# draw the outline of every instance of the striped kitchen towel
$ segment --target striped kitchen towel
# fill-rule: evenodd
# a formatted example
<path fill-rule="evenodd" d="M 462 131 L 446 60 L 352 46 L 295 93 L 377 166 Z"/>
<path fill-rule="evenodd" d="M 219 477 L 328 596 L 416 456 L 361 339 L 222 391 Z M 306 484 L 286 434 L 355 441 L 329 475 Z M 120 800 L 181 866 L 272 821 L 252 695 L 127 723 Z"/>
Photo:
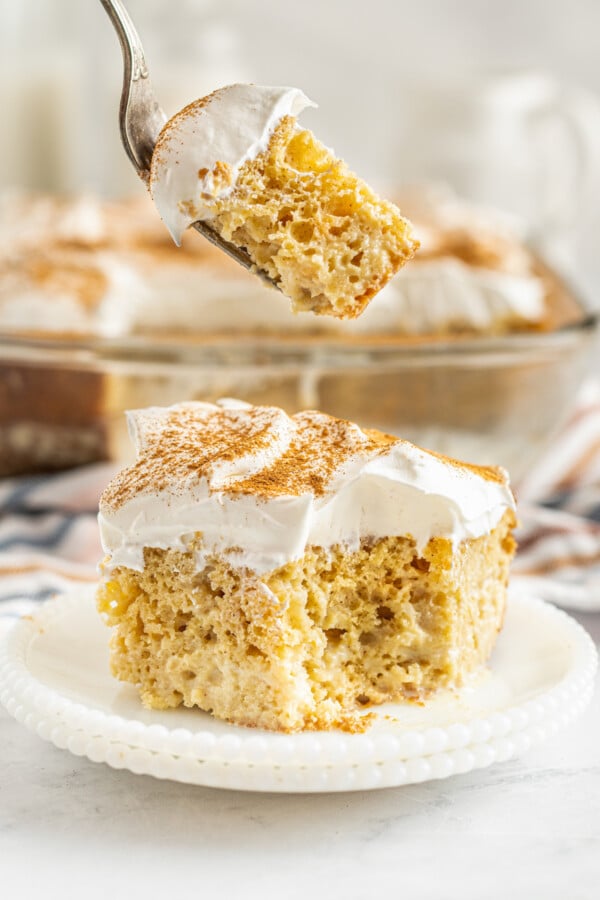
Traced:
<path fill-rule="evenodd" d="M 562 606 L 585 611 L 600 610 L 600 384 L 585 390 L 574 412 L 546 455 L 517 489 L 521 524 L 518 535 L 520 545 L 513 574 L 534 593 Z M 97 576 L 97 564 L 102 555 L 98 534 L 96 515 L 99 496 L 116 470 L 113 464 L 100 464 L 81 468 L 65 473 L 0 481 L 0 625 L 30 610 L 38 602 L 83 583 L 93 582 Z"/>
<path fill-rule="evenodd" d="M 514 577 L 525 579 L 530 590 L 559 605 L 581 611 L 600 611 L 600 383 L 594 380 L 585 385 L 573 412 L 545 455 L 517 488 L 521 526 L 518 533 L 519 549 L 513 568 Z"/>
<path fill-rule="evenodd" d="M 93 582 L 97 577 L 97 565 L 102 555 L 96 519 L 99 495 L 115 472 L 114 465 L 100 464 L 52 475 L 27 477 L 0 481 L 0 624 L 28 612 L 36 603 L 81 584 Z"/>

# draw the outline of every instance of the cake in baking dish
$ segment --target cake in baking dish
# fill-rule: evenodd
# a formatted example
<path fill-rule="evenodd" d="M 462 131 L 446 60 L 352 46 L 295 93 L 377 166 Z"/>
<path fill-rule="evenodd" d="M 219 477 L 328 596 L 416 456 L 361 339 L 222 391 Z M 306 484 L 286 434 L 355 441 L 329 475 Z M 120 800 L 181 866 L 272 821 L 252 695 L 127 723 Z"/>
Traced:
<path fill-rule="evenodd" d="M 190 224 L 202 220 L 227 241 L 246 251 L 255 267 L 267 273 L 298 310 L 354 319 L 419 246 L 408 223 L 393 204 L 381 199 L 309 131 L 298 127 L 296 116 L 312 102 L 298 89 L 237 84 L 222 88 L 188 106 L 167 122 L 156 143 L 151 166 L 150 189 L 157 208 L 176 241 Z"/>
<path fill-rule="evenodd" d="M 362 710 L 385 701 L 424 700 L 438 688 L 459 686 L 486 662 L 502 623 L 509 565 L 513 552 L 514 501 L 504 470 L 471 466 L 430 453 L 400 439 L 316 412 L 289 415 L 275 407 L 253 407 L 235 400 L 216 403 L 190 403 L 129 413 L 130 430 L 137 449 L 137 461 L 114 479 L 102 497 L 99 519 L 105 553 L 97 606 L 112 629 L 111 664 L 115 677 L 138 686 L 143 703 L 150 708 L 198 707 L 233 723 L 280 731 L 359 726 Z"/>
<path fill-rule="evenodd" d="M 183 235 L 181 248 L 174 246 L 146 196 L 120 201 L 103 201 L 87 196 L 66 197 L 16 193 L 0 195 L 0 334 L 63 339 L 83 336 L 118 337 L 176 334 L 206 336 L 271 334 L 281 336 L 321 336 L 341 342 L 386 338 L 397 341 L 415 336 L 431 339 L 456 334 L 493 334 L 526 330 L 553 330 L 582 318 L 583 311 L 554 273 L 549 271 L 498 216 L 451 199 L 432 197 L 425 191 L 418 202 L 405 195 L 402 206 L 406 205 L 422 246 L 410 266 L 404 266 L 357 319 L 345 320 L 305 313 L 293 314 L 279 292 L 270 288 L 194 233 Z"/>
<path fill-rule="evenodd" d="M 413 343 L 535 330 L 546 331 L 581 322 L 585 311 L 572 294 L 495 214 L 483 214 L 454 200 L 403 200 L 422 245 L 412 264 L 403 267 L 358 319 L 346 320 L 306 313 L 293 314 L 285 298 L 193 232 L 184 235 L 181 249 L 174 245 L 147 197 L 115 202 L 81 196 L 72 198 L 12 192 L 0 195 L 0 476 L 51 470 L 122 455 L 128 445 L 122 411 L 151 403 L 165 405 L 184 399 L 215 400 L 224 395 L 236 395 L 254 403 L 282 405 L 289 413 L 308 406 L 389 430 L 404 429 L 416 436 L 415 425 L 443 420 L 457 426 L 457 408 L 462 418 L 456 453 L 472 454 L 462 438 L 467 431 L 479 434 L 494 412 L 522 405 L 524 374 L 505 367 L 488 368 L 484 387 L 477 371 L 452 383 L 461 395 L 451 403 L 439 403 L 440 369 L 389 370 L 377 360 L 367 366 L 339 368 L 340 355 L 358 345 L 396 344 L 401 353 Z M 172 368 L 172 375 L 132 374 L 70 354 L 66 341 L 87 341 L 93 354 L 97 339 L 124 342 L 132 337 L 160 356 L 164 343 L 193 348 L 203 362 L 196 370 Z M 251 347 L 276 346 L 294 343 L 309 362 L 303 369 L 231 365 Z M 31 348 L 40 338 L 55 345 L 51 355 Z M 226 365 L 214 362 L 210 346 L 222 346 Z M 421 439 L 436 441 L 435 430 Z M 338 360 L 330 367 L 322 363 L 325 358 Z"/>

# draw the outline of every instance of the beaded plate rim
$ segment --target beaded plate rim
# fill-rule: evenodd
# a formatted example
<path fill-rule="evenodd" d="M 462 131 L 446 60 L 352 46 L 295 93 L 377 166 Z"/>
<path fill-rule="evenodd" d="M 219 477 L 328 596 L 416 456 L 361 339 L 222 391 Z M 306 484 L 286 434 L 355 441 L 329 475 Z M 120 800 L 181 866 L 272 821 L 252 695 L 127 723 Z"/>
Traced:
<path fill-rule="evenodd" d="M 89 704 L 75 702 L 31 672 L 30 657 L 35 638 L 50 633 L 59 620 L 81 611 L 82 602 L 93 606 L 94 587 L 87 586 L 45 602 L 34 614 L 18 621 L 0 643 L 0 701 L 11 715 L 42 738 L 77 755 L 142 774 L 194 784 L 243 790 L 305 792 L 362 790 L 413 783 L 463 773 L 517 756 L 566 727 L 582 712 L 592 696 L 598 657 L 593 643 L 583 628 L 563 611 L 523 592 L 511 592 L 508 608 L 527 612 L 541 635 L 549 630 L 562 641 L 561 650 L 570 656 L 567 669 L 548 690 L 498 711 L 439 726 L 398 730 L 383 727 L 360 734 L 310 732 L 299 735 L 272 734 L 218 722 L 203 712 L 200 730 L 146 723 L 98 709 L 92 698 Z M 104 629 L 99 616 L 89 622 Z M 378 707 L 378 716 L 385 714 L 386 706 Z"/>

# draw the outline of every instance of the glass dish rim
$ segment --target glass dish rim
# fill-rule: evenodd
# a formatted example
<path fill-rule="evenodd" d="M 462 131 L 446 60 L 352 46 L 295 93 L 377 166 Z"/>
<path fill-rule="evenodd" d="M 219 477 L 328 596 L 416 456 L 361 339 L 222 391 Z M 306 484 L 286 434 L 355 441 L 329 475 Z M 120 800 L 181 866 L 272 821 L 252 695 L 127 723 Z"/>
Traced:
<path fill-rule="evenodd" d="M 573 347 L 600 331 L 600 313 L 587 312 L 582 318 L 551 331 L 524 331 L 495 336 L 471 335 L 441 336 L 437 338 L 408 338 L 400 336 L 357 336 L 345 341 L 330 335 L 307 336 L 251 333 L 243 335 L 195 335 L 184 340 L 182 335 L 146 335 L 118 337 L 77 336 L 54 338 L 50 335 L 34 336 L 0 333 L 0 355 L 5 363 L 41 365 L 53 362 L 71 368 L 113 367 L 124 369 L 147 369 L 219 366 L 242 367 L 301 365 L 307 362 L 341 369 L 349 365 L 370 368 L 379 363 L 404 363 L 416 365 L 434 365 L 468 359 L 470 364 L 479 359 L 484 365 L 500 358 L 535 359 L 536 355 Z"/>

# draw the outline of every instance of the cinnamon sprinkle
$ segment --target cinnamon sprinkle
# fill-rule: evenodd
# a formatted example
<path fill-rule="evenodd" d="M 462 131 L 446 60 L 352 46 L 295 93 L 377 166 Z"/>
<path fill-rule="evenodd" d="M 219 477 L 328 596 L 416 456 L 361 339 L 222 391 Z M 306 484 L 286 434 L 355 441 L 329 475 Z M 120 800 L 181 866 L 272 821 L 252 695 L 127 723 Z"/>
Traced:
<path fill-rule="evenodd" d="M 337 472 L 357 454 L 374 458 L 387 450 L 391 444 L 407 444 L 401 439 L 374 429 L 361 430 L 356 424 L 315 411 L 306 411 L 290 416 L 277 407 L 221 407 L 206 403 L 189 403 L 153 414 L 149 410 L 138 424 L 140 445 L 139 460 L 115 478 L 104 493 L 101 503 L 116 509 L 138 494 L 157 493 L 167 490 L 183 494 L 200 481 L 206 481 L 210 491 L 222 491 L 231 497 L 252 495 L 262 499 L 309 494 L 319 497 L 327 492 Z M 472 466 L 451 460 L 438 454 L 431 454 L 451 465 L 474 472 L 487 480 L 504 481 L 501 470 Z"/>
<path fill-rule="evenodd" d="M 286 495 L 296 496 L 309 492 L 319 496 L 324 494 L 336 470 L 358 452 L 376 455 L 397 438 L 373 431 L 362 432 L 356 425 L 318 412 L 303 412 L 290 417 L 277 407 L 222 408 L 208 404 L 183 404 L 162 418 L 149 415 L 140 428 L 141 453 L 138 461 L 115 478 L 104 494 L 103 502 L 117 508 L 137 494 L 177 489 L 185 492 L 192 483 L 204 478 L 210 483 L 214 478 L 229 495 L 252 494 L 264 498 Z M 244 478 L 242 469 L 223 484 L 218 468 L 225 464 L 264 455 L 264 465 Z M 283 435 L 288 430 L 291 436 L 286 445 Z M 271 455 L 267 452 L 275 446 L 277 451 Z"/>

